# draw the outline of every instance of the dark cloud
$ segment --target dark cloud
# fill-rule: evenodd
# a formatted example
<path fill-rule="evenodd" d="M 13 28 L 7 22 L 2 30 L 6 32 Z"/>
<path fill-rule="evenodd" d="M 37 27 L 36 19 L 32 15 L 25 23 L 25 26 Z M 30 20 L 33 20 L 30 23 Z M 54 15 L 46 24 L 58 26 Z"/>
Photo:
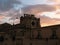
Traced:
<path fill-rule="evenodd" d="M 35 14 L 39 12 L 44 12 L 48 11 L 48 12 L 56 10 L 54 6 L 50 5 L 46 5 L 42 4 L 40 5 L 36 5 L 28 6 L 23 8 L 24 13 L 31 13 Z"/>
<path fill-rule="evenodd" d="M 21 2 L 17 0 L 0 0 L 0 11 L 7 11 L 11 9 L 12 7 L 13 9 L 14 4 L 21 4 Z"/>

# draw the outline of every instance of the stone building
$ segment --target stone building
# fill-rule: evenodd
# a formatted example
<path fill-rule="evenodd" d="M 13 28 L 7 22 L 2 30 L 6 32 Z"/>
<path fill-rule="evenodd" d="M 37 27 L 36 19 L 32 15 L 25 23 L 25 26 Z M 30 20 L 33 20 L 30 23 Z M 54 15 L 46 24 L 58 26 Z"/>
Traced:
<path fill-rule="evenodd" d="M 33 15 L 28 14 L 24 14 L 24 16 L 21 16 L 20 19 L 20 24 L 15 25 L 11 25 L 6 23 L 0 25 L 0 45 L 60 45 L 60 25 L 55 25 L 51 26 L 41 27 L 40 22 L 40 18 L 37 18 Z"/>

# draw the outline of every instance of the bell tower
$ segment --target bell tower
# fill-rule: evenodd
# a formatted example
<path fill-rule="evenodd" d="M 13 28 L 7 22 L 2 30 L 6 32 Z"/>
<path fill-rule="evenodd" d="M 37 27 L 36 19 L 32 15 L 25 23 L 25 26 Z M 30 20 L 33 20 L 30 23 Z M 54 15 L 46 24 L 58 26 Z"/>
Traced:
<path fill-rule="evenodd" d="M 24 14 L 24 16 L 21 16 L 20 21 L 21 26 L 27 28 L 40 28 L 41 27 L 40 24 L 40 18 L 36 18 L 34 15 L 30 14 Z"/>

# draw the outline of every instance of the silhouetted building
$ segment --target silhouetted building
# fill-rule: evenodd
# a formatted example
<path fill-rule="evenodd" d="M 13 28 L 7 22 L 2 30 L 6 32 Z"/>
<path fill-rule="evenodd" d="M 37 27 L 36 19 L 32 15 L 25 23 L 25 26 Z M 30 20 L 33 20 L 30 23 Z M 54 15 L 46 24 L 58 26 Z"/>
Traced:
<path fill-rule="evenodd" d="M 60 45 L 60 25 L 55 25 L 51 26 L 41 27 L 40 22 L 40 18 L 37 18 L 33 15 L 28 14 L 24 14 L 24 16 L 21 16 L 20 19 L 20 24 L 15 25 L 11 25 L 6 23 L 0 25 L 0 45 Z"/>

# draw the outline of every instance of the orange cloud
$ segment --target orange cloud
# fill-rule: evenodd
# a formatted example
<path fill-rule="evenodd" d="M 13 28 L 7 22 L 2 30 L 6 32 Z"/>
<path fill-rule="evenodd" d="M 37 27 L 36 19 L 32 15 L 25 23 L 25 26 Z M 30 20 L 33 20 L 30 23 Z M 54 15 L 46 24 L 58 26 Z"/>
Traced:
<path fill-rule="evenodd" d="M 47 26 L 60 24 L 60 20 L 58 19 L 53 18 L 53 19 L 48 17 L 42 16 L 40 16 L 40 21 L 41 19 L 40 23 L 42 27 Z"/>
<path fill-rule="evenodd" d="M 3 19 L 5 16 L 0 15 L 0 19 Z"/>

